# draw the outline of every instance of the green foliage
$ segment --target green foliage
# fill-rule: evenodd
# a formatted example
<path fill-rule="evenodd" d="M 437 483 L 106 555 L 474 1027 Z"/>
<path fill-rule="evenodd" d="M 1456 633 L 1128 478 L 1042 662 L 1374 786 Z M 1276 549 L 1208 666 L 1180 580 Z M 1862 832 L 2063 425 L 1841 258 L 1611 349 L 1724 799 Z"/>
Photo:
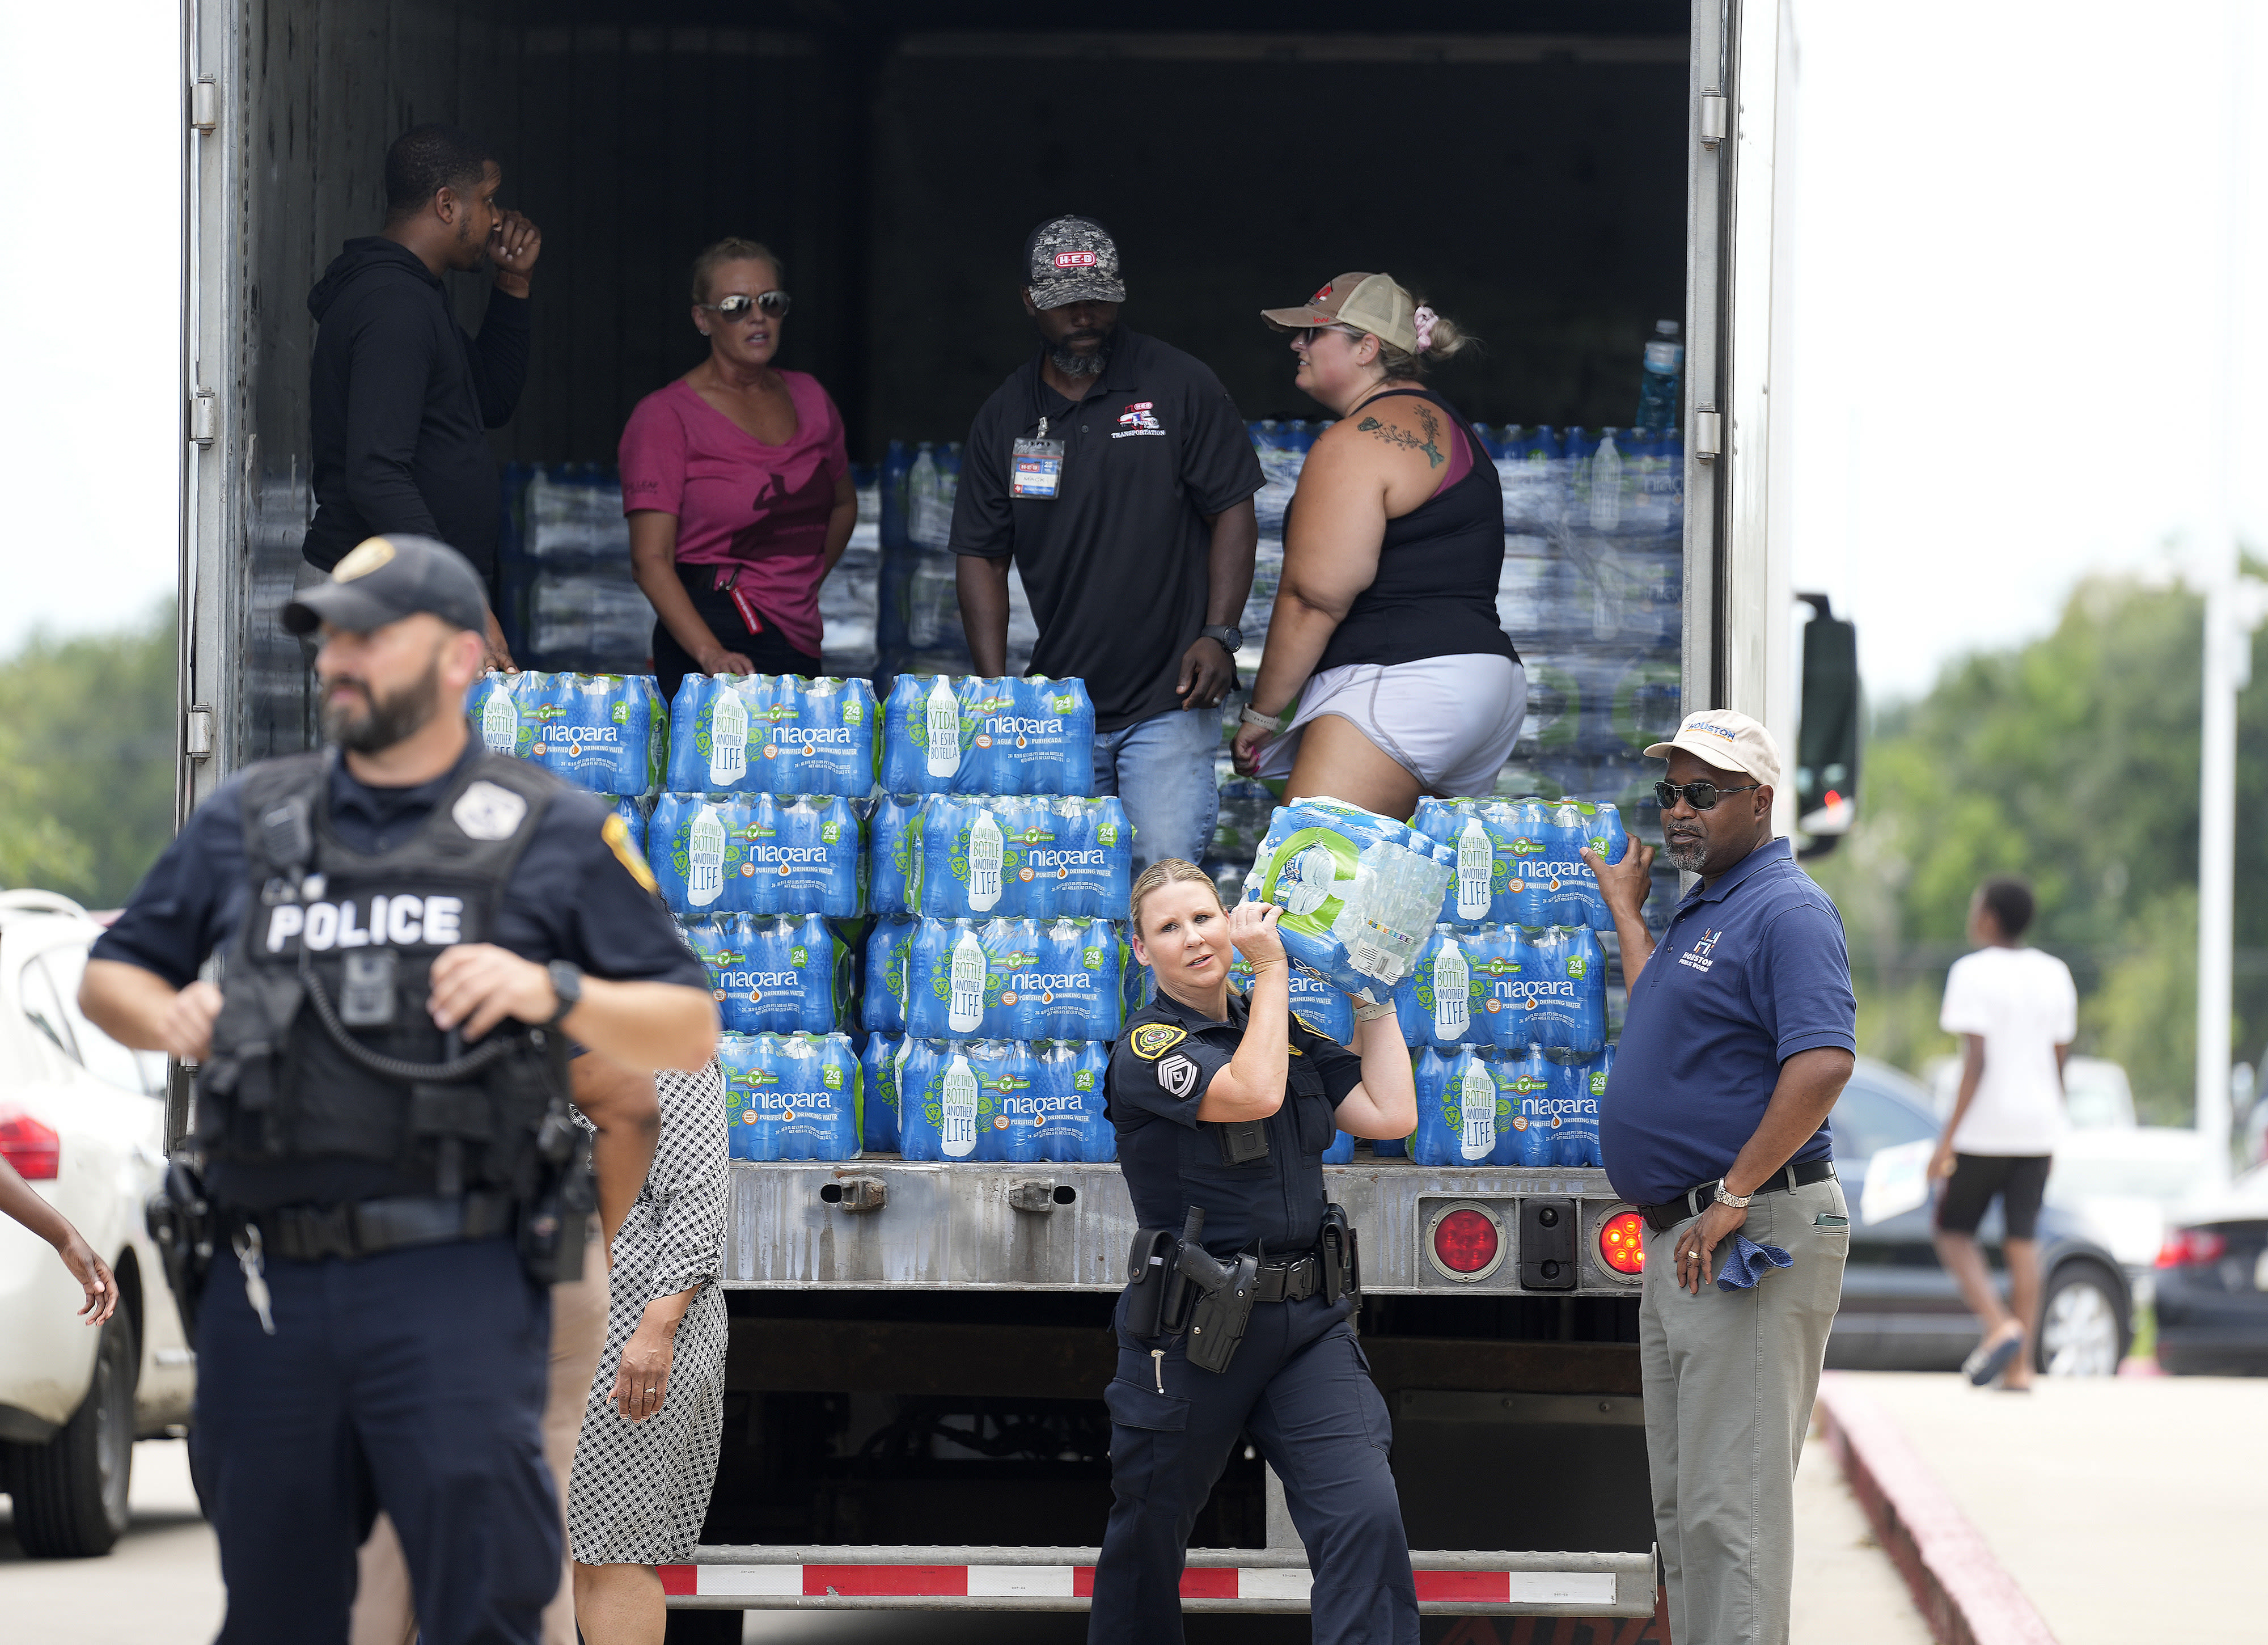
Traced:
<path fill-rule="evenodd" d="M 1914 1071 L 1955 1045 L 1934 1027 L 1945 970 L 1965 948 L 1966 909 L 1977 883 L 1995 872 L 2024 874 L 2040 897 L 2031 941 L 2070 963 L 2082 999 L 2080 1050 L 2124 1063 L 2146 1118 L 2185 1122 L 2193 1088 L 2197 853 L 2202 598 L 2187 588 L 2096 577 L 2076 588 L 2052 634 L 2011 652 L 1971 656 L 1948 667 L 1926 697 L 1881 715 L 1867 753 L 1859 829 L 1816 872 L 1845 913 L 1859 999 L 1861 1049 Z M 2268 854 L 2258 847 L 2268 823 L 2268 668 L 2257 667 L 2239 711 L 2236 1044 L 2240 1058 L 2257 1057 L 2268 1014 Z"/>
<path fill-rule="evenodd" d="M 122 904 L 173 833 L 175 615 L 169 601 L 141 623 L 113 633 L 57 638 L 37 631 L 14 656 L 0 660 L 0 884 L 57 890 L 95 908 Z"/>

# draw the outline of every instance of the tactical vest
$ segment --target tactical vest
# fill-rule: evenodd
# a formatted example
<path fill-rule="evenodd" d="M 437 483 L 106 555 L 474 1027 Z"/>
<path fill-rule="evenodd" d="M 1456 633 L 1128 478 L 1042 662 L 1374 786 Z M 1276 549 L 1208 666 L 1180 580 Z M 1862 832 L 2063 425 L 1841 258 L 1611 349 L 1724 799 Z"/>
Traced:
<path fill-rule="evenodd" d="M 337 838 L 328 816 L 332 754 L 316 753 L 262 763 L 246 775 L 241 813 L 250 889 L 239 938 L 223 970 L 224 1001 L 199 1077 L 196 1140 L 211 1160 L 264 1162 L 337 1155 L 387 1164 L 426 1178 L 436 1193 L 500 1189 L 526 1199 L 538 1186 L 537 1133 L 568 1090 L 564 1036 L 507 1019 L 469 1046 L 435 1027 L 427 1005 L 432 960 L 451 945 L 492 941 L 502 894 L 559 782 L 536 767 L 482 750 L 475 754 L 406 843 L 378 857 L 353 852 Z"/>

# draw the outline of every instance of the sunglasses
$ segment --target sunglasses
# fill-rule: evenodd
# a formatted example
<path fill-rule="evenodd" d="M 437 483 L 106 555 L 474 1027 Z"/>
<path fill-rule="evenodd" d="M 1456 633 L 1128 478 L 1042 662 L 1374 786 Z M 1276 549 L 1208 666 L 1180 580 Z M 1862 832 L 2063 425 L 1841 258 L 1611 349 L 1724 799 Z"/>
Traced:
<path fill-rule="evenodd" d="M 1736 788 L 1720 788 L 1712 783 L 1704 781 L 1679 785 L 1658 780 L 1653 787 L 1663 811 L 1673 809 L 1681 796 L 1696 811 L 1705 812 L 1712 809 L 1726 794 L 1756 790 L 1762 785 L 1749 785 Z"/>
<path fill-rule="evenodd" d="M 792 299 L 788 291 L 775 289 L 753 297 L 741 293 L 729 295 L 717 303 L 699 305 L 704 309 L 718 314 L 728 322 L 737 323 L 749 318 L 759 308 L 767 315 L 775 318 L 784 317 L 790 311 Z"/>
<path fill-rule="evenodd" d="M 1368 334 L 1343 325 L 1320 325 L 1300 328 L 1292 334 L 1296 346 L 1311 347 L 1321 336 L 1327 332 L 1334 332 L 1358 340 Z"/>

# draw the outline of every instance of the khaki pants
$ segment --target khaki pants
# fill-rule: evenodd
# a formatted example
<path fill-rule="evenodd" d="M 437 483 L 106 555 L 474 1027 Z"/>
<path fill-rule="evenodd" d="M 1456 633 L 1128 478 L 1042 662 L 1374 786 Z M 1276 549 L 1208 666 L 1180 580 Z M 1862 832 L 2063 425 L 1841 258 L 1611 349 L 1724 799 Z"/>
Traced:
<path fill-rule="evenodd" d="M 563 1531 L 568 1480 L 591 1386 L 604 1350 L 610 1299 L 604 1248 L 594 1224 L 580 1281 L 554 1287 L 549 1385 L 543 1420 L 545 1457 L 558 1488 Z M 417 1635 L 408 1568 L 392 1521 L 381 1513 L 358 1556 L 358 1585 L 351 1618 L 350 1645 L 409 1645 Z M 571 1549 L 563 1553 L 561 1587 L 543 1613 L 542 1645 L 578 1645 L 573 1612 L 572 1560 Z"/>
<path fill-rule="evenodd" d="M 1690 1222 L 1664 1234 L 1647 1230 L 1639 1327 L 1645 1411 L 1657 1539 L 1667 1577 L 1668 1632 L 1675 1645 L 1786 1645 L 1790 1630 L 1795 1468 L 1807 1432 L 1849 1248 L 1848 1209 L 1840 1185 L 1831 1179 L 1790 1191 L 1756 1196 L 1740 1235 L 1788 1251 L 1793 1267 L 1769 1270 L 1753 1288 L 1721 1292 L 1711 1278 L 1697 1297 L 1675 1285 L 1675 1243 Z M 1718 1272 L 1732 1242 L 1729 1237 L 1715 1251 Z M 1846 1219 L 1841 1225 L 1820 1225 L 1822 1216 Z"/>

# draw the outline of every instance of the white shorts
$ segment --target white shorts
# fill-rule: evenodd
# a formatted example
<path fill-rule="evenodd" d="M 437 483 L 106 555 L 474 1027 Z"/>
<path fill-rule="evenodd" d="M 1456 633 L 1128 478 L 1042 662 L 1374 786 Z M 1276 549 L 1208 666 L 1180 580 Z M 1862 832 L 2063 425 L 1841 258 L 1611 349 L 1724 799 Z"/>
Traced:
<path fill-rule="evenodd" d="M 1265 746 L 1259 759 L 1261 776 L 1285 778 L 1292 770 L 1304 727 L 1322 714 L 1336 714 L 1352 722 L 1370 741 L 1418 778 L 1425 792 L 1443 798 L 1489 794 L 1523 727 L 1528 690 L 1524 667 L 1498 653 L 1469 653 L 1427 658 L 1399 665 L 1354 664 L 1327 669 L 1308 682 L 1289 730 Z"/>

